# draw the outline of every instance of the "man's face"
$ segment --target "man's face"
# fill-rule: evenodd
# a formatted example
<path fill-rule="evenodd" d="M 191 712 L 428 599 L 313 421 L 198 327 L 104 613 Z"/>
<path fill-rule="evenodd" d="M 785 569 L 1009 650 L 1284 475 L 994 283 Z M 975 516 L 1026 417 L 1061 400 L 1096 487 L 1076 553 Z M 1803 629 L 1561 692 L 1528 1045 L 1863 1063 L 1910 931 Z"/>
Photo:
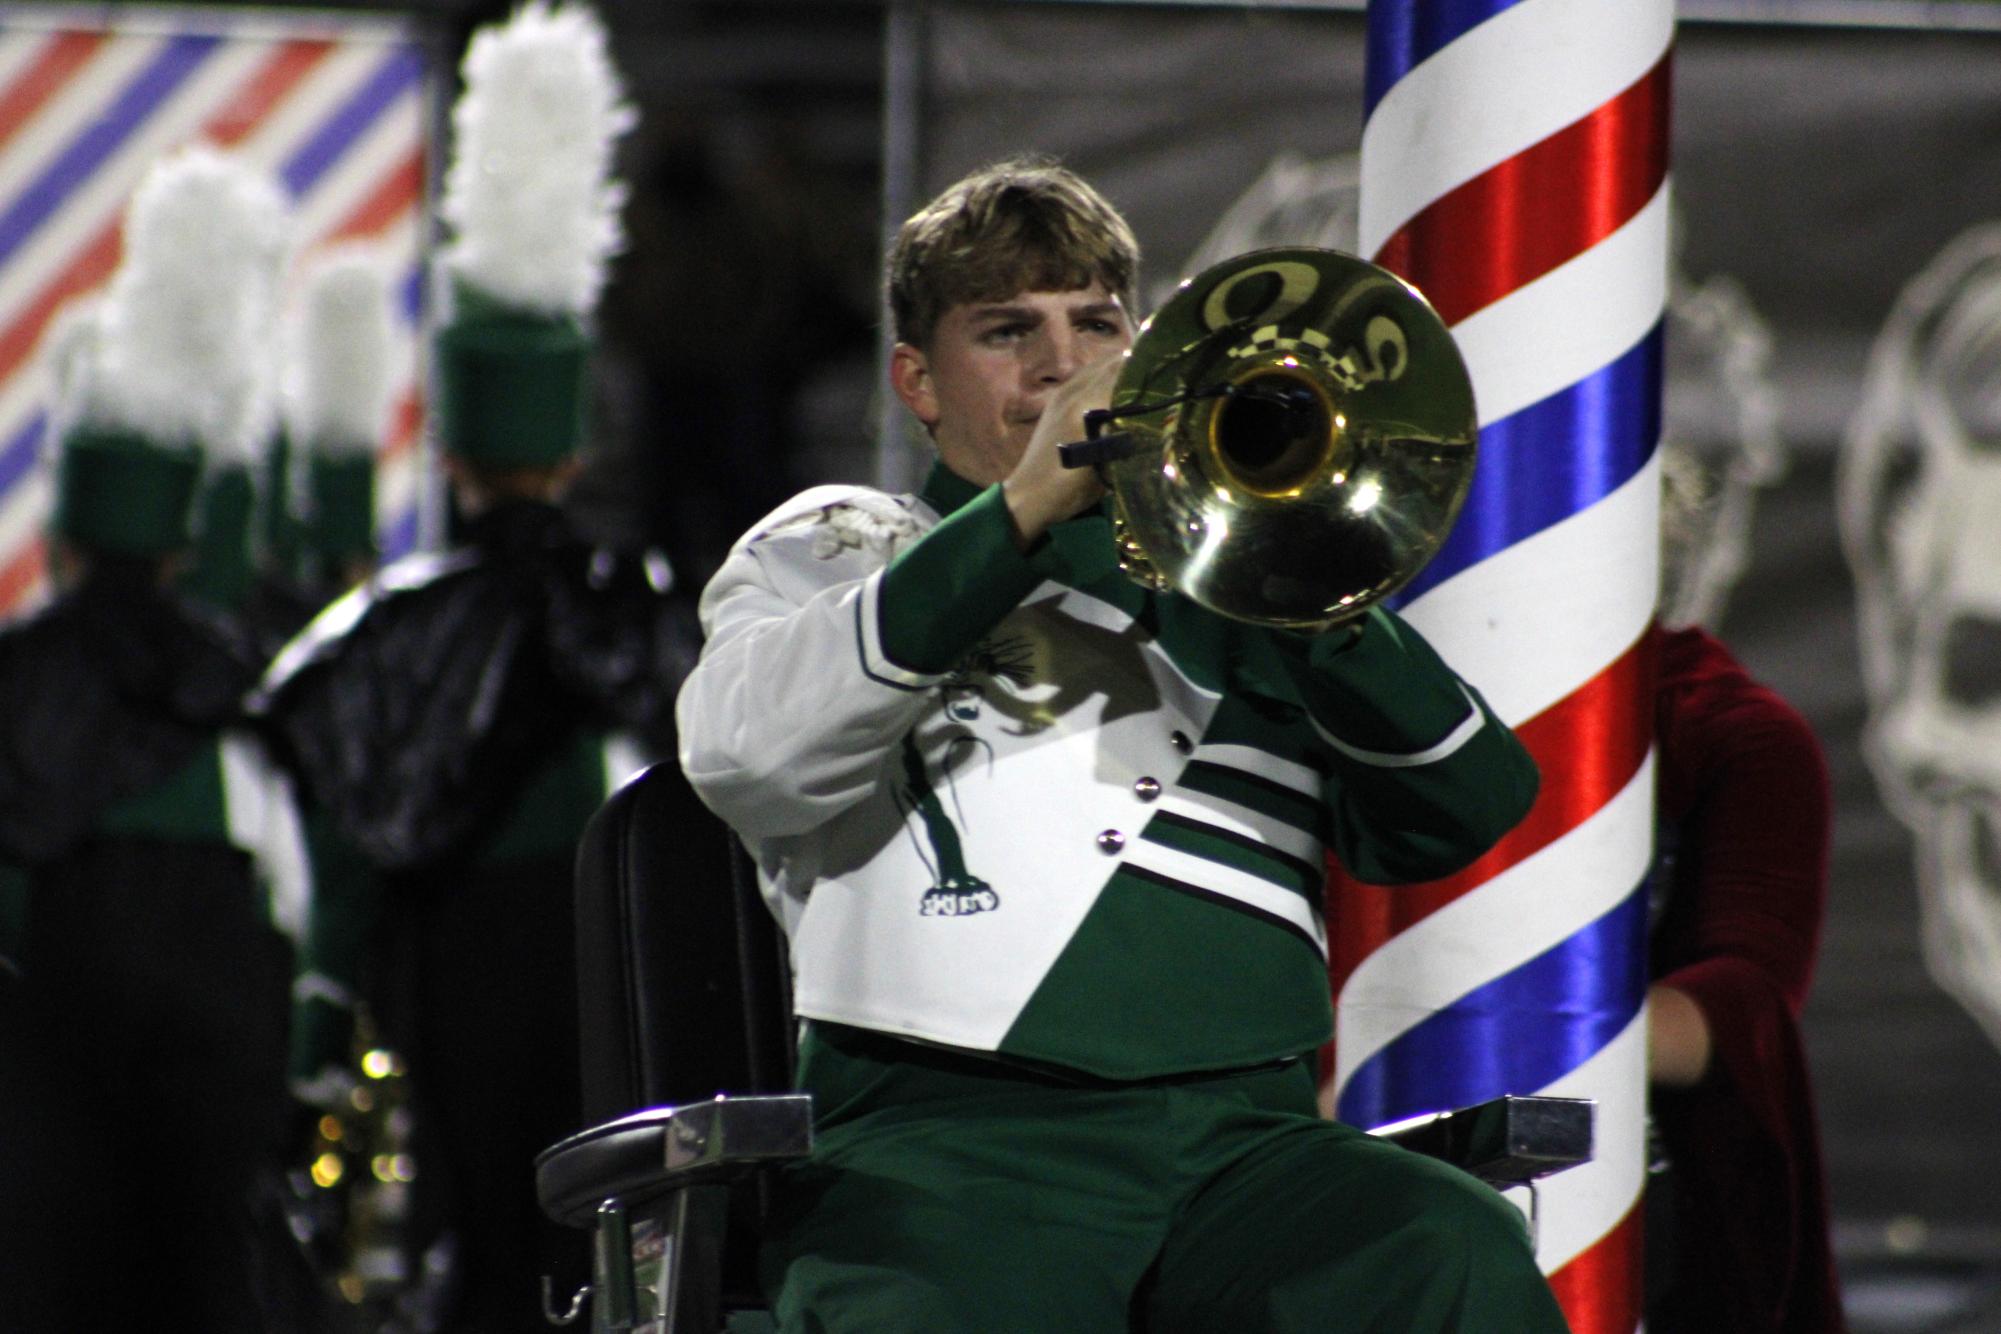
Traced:
<path fill-rule="evenodd" d="M 1014 470 L 1052 392 L 1081 368 L 1130 347 L 1133 329 L 1120 299 L 1097 283 L 1069 292 L 1022 292 L 1000 301 L 964 303 L 950 307 L 939 319 L 927 349 L 898 343 L 892 365 L 892 387 L 930 432 L 944 462 L 956 473 L 982 486 L 1001 481 Z"/>

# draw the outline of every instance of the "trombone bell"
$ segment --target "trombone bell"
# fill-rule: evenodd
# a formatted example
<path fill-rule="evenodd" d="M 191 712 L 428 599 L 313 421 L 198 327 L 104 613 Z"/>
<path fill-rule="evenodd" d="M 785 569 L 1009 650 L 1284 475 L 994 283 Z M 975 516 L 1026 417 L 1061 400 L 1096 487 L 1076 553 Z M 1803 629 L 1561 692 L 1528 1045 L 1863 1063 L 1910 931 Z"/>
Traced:
<path fill-rule="evenodd" d="M 1415 289 L 1383 268 L 1334 250 L 1290 247 L 1241 255 L 1192 277 L 1139 331 L 1112 396 L 1110 414 L 1130 438 L 1131 452 L 1104 464 L 1122 567 L 1141 584 L 1181 593 L 1225 616 L 1276 626 L 1317 629 L 1350 619 L 1408 582 L 1443 545 L 1471 482 L 1478 434 L 1470 378 L 1447 329 Z"/>

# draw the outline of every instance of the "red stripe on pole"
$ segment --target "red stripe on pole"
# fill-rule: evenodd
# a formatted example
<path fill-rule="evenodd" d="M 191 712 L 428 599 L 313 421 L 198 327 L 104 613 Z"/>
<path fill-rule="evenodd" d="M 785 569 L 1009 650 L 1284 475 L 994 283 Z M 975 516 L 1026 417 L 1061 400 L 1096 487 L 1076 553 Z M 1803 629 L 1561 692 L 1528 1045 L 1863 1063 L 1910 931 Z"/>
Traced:
<path fill-rule="evenodd" d="M 122 253 L 122 214 L 105 225 L 28 303 L 19 315 L 0 332 L 0 383 L 12 377 L 34 350 L 51 318 L 65 302 L 98 286 L 114 271 Z M 198 137 L 216 142 L 226 142 L 235 108 L 247 98 L 270 96 L 274 99 L 259 104 L 266 115 L 282 95 L 294 89 L 307 68 L 325 53 L 313 51 L 327 43 L 286 43 L 251 76 L 241 91 L 205 123 Z"/>
<path fill-rule="evenodd" d="M 1638 1200 L 1614 1228 L 1547 1279 L 1572 1330 L 1635 1330 L 1642 1316 L 1643 1225 L 1640 1204 Z"/>
<path fill-rule="evenodd" d="M 1391 936 L 1402 932 L 1587 822 L 1632 781 L 1652 745 L 1653 634 L 1647 633 L 1603 671 L 1572 694 L 1513 730 L 1541 769 L 1541 784 L 1531 812 L 1480 859 L 1450 877 L 1423 883 L 1388 886 L 1371 885 L 1350 878 L 1337 863 L 1331 865 L 1326 897 L 1331 978 L 1337 995 L 1359 962 Z"/>
<path fill-rule="evenodd" d="M 122 230 L 116 223 L 105 228 L 50 282 L 43 287 L 10 325 L 0 332 L 0 382 L 12 377 L 32 352 L 53 314 L 67 301 L 97 286 L 114 270 L 122 253 Z"/>
<path fill-rule="evenodd" d="M 1667 174 L 1671 50 L 1643 77 L 1599 109 L 1435 200 L 1384 243 L 1375 261 L 1406 278 L 1422 291 L 1448 325 L 1455 324 L 1598 244 L 1630 220 L 1655 196 Z"/>
<path fill-rule="evenodd" d="M 383 449 L 379 457 L 379 462 L 393 461 L 415 445 L 423 418 L 423 407 L 416 388 L 411 387 L 399 398 L 394 407 L 391 426 Z"/>
<path fill-rule="evenodd" d="M 107 34 L 99 32 L 66 31 L 55 35 L 32 62 L 0 94 L 0 149 L 5 146 L 102 46 Z"/>
<path fill-rule="evenodd" d="M 373 235 L 382 231 L 412 209 L 420 199 L 424 188 L 424 151 L 418 146 L 392 169 L 368 196 L 347 215 L 328 235 L 327 240 L 344 240 Z"/>
<path fill-rule="evenodd" d="M 46 570 L 46 548 L 42 538 L 36 537 L 25 544 L 0 570 L 0 613 L 11 613 L 40 585 Z"/>
<path fill-rule="evenodd" d="M 202 134 L 209 142 L 228 148 L 244 140 L 335 47 L 329 40 L 304 40 L 283 43 L 232 98 L 209 118 Z"/>

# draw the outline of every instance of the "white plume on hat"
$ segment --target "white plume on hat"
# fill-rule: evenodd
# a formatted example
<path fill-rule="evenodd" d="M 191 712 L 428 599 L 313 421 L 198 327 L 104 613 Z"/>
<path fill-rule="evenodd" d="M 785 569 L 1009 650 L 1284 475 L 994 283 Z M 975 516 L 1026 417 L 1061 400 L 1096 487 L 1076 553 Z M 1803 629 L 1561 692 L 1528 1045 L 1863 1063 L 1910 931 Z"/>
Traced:
<path fill-rule="evenodd" d="M 222 462 L 249 462 L 275 422 L 275 326 L 278 282 L 288 247 L 286 197 L 271 177 L 211 148 L 195 145 L 163 159 L 149 171 L 133 197 L 125 222 L 123 262 L 109 284 L 101 314 L 101 374 L 93 378 L 84 411 L 90 424 L 125 430 L 168 445 L 202 445 Z"/>
<path fill-rule="evenodd" d="M 447 273 L 505 305 L 548 316 L 586 315 L 594 308 L 605 279 L 607 261 L 624 243 L 618 215 L 626 190 L 610 176 L 613 143 L 635 120 L 608 54 L 605 30 L 594 12 L 575 4 L 553 7 L 535 0 L 506 21 L 475 33 L 463 63 L 464 92 L 453 109 L 454 151 L 439 212 L 456 234 L 442 254 Z"/>
<path fill-rule="evenodd" d="M 380 445 L 394 387 L 392 368 L 395 333 L 389 267 L 382 254 L 363 244 L 330 247 L 315 258 L 303 276 L 304 290 L 288 329 L 284 408 L 288 435 L 296 447 L 331 458 L 372 454 Z"/>

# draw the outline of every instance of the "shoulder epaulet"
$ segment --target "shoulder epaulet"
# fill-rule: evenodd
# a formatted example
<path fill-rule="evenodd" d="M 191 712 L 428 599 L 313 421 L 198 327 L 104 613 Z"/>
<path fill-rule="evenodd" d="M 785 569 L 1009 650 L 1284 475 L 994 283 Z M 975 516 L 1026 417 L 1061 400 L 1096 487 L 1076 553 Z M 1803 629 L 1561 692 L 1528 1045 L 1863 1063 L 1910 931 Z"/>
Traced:
<path fill-rule="evenodd" d="M 813 488 L 782 505 L 751 531 L 750 544 L 786 533 L 810 532 L 812 554 L 819 559 L 830 559 L 847 550 L 865 550 L 886 558 L 894 555 L 902 546 L 922 533 L 924 526 L 907 500 L 861 487 L 826 486 Z"/>

